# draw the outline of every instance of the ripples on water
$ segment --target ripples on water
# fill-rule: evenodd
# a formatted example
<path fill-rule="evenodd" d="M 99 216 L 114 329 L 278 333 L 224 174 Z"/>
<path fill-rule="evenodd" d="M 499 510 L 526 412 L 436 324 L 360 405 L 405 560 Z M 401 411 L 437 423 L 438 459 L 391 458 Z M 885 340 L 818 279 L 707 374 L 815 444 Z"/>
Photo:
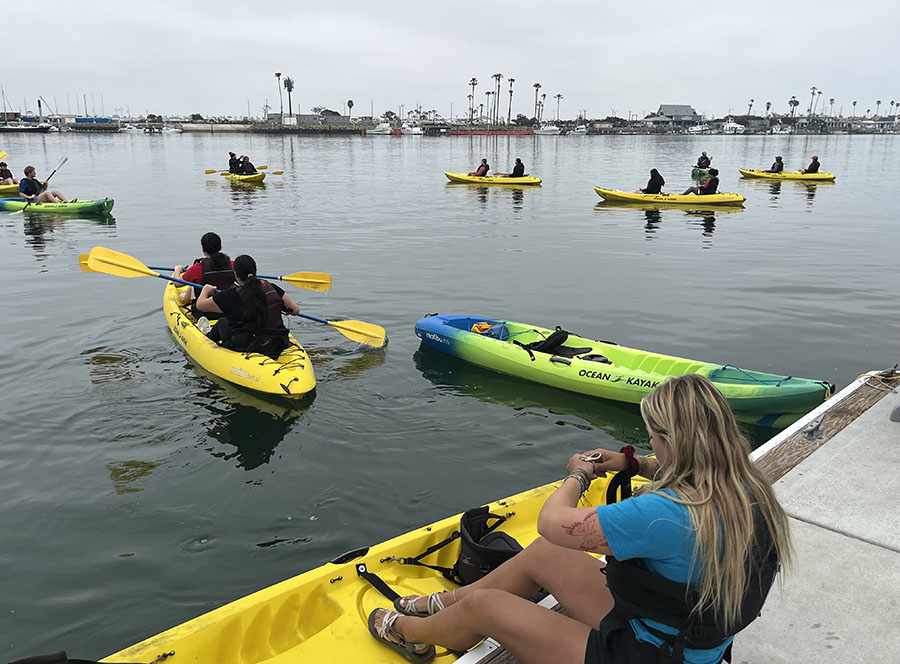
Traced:
<path fill-rule="evenodd" d="M 65 155 L 70 161 L 54 178 L 55 187 L 80 198 L 115 197 L 113 218 L 87 219 L 0 214 L 5 281 L 0 366 L 3 394 L 1 557 L 7 575 L 0 601 L 0 630 L 8 659 L 66 648 L 75 657 L 98 657 L 264 586 L 320 564 L 346 550 L 377 541 L 475 505 L 559 478 L 569 452 L 599 445 L 643 444 L 645 434 L 637 410 L 502 377 L 420 348 L 412 330 L 415 319 L 430 312 L 498 315 L 677 355 L 848 384 L 860 372 L 894 363 L 898 358 L 897 197 L 872 194 L 883 174 L 899 171 L 895 137 L 654 137 L 290 138 L 255 136 L 3 136 L 15 170 L 30 162 L 46 173 Z M 120 250 L 155 266 L 191 262 L 198 254 L 201 233 L 219 231 L 228 253 L 251 253 L 268 272 L 329 271 L 335 286 L 329 294 L 292 290 L 305 312 L 322 317 L 348 317 L 384 325 L 391 341 L 383 350 L 363 350 L 326 325 L 291 321 L 316 367 L 319 388 L 302 402 L 264 398 L 220 381 L 196 366 L 172 340 L 160 312 L 162 281 L 84 274 L 77 257 L 97 244 Z M 747 196 L 745 210 L 638 209 L 604 204 L 592 186 L 634 190 L 658 167 L 676 193 L 690 185 L 690 165 L 704 148 L 721 171 L 722 189 Z M 448 185 L 441 172 L 469 170 L 483 156 L 504 172 L 518 155 L 545 185 L 527 190 Z M 833 185 L 739 180 L 737 167 L 765 165 L 781 153 L 790 169 L 804 165 L 812 152 L 839 178 Z M 252 154 L 255 162 L 286 171 L 253 188 L 202 173 L 222 164 L 229 150 Z M 759 442 L 770 432 L 749 432 Z"/>

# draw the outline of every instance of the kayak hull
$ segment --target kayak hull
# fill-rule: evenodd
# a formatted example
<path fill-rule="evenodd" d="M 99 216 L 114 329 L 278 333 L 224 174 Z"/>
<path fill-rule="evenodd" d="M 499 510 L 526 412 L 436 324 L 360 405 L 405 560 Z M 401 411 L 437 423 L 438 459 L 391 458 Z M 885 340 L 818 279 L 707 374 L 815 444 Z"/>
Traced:
<path fill-rule="evenodd" d="M 755 178 L 775 180 L 825 181 L 833 181 L 837 178 L 835 174 L 821 172 L 808 174 L 796 172 L 768 173 L 758 169 L 738 169 L 742 176 L 748 178 Z"/>
<path fill-rule="evenodd" d="M 262 183 L 267 175 L 263 172 L 259 172 L 254 174 L 244 174 L 226 173 L 225 177 L 230 180 L 237 182 L 250 183 Z"/>
<path fill-rule="evenodd" d="M 541 184 L 541 179 L 532 176 L 516 177 L 489 176 L 487 177 L 471 176 L 463 173 L 458 173 L 444 172 L 445 176 L 452 182 L 457 183 L 480 184 L 529 186 Z"/>
<path fill-rule="evenodd" d="M 5 198 L 0 200 L 0 211 L 17 211 L 26 209 L 30 212 L 61 214 L 82 214 L 86 213 L 99 214 L 112 212 L 114 200 L 109 198 L 98 200 L 88 200 L 69 203 L 33 203 L 28 206 L 28 201 L 22 198 Z"/>
<path fill-rule="evenodd" d="M 735 367 L 676 357 L 570 335 L 565 346 L 588 349 L 569 359 L 535 351 L 533 361 L 527 351 L 511 340 L 525 344 L 547 338 L 554 330 L 515 322 L 477 316 L 438 316 L 421 318 L 415 325 L 415 333 L 426 345 L 486 369 L 585 395 L 636 404 L 658 385 L 670 377 L 693 373 L 708 376 L 723 394 L 742 421 L 767 426 L 784 426 L 823 402 L 834 388 L 826 382 L 746 370 Z M 479 322 L 505 325 L 510 335 L 506 341 L 470 331 Z"/>
<path fill-rule="evenodd" d="M 222 379 L 250 390 L 283 397 L 300 398 L 312 391 L 315 387 L 314 370 L 305 350 L 293 336 L 289 337 L 291 344 L 276 360 L 262 354 L 237 352 L 225 348 L 208 339 L 196 326 L 193 316 L 188 308 L 181 306 L 178 296 L 179 288 L 170 282 L 164 290 L 163 307 L 168 326 L 179 344 L 190 357 L 207 371 Z"/>
<path fill-rule="evenodd" d="M 399 564 L 396 559 L 416 556 L 458 531 L 461 513 L 374 545 L 361 547 L 319 567 L 237 600 L 107 657 L 103 662 L 150 662 L 162 652 L 176 651 L 175 661 L 189 663 L 212 662 L 242 664 L 293 664 L 303 662 L 343 662 L 388 664 L 402 661 L 401 657 L 372 638 L 367 629 L 367 617 L 375 608 L 391 608 L 391 603 L 357 573 L 359 564 L 375 574 L 400 595 L 423 595 L 458 587 L 437 572 L 420 566 Z M 490 513 L 510 516 L 497 530 L 514 537 L 524 548 L 537 538 L 537 517 L 544 503 L 561 482 L 556 482 L 487 504 Z M 452 567 L 459 554 L 460 544 L 458 539 L 425 558 L 430 565 Z M 605 504 L 610 477 L 596 479 L 584 497 L 593 505 Z M 461 655 L 438 647 L 436 662 L 455 662 Z M 645 480 L 633 478 L 633 486 L 643 484 Z"/>
<path fill-rule="evenodd" d="M 595 187 L 596 194 L 608 201 L 614 201 L 634 203 L 644 203 L 684 205 L 686 204 L 703 207 L 711 205 L 720 206 L 742 206 L 746 198 L 736 193 L 721 193 L 706 195 L 686 194 L 647 194 L 617 191 L 599 187 Z"/>

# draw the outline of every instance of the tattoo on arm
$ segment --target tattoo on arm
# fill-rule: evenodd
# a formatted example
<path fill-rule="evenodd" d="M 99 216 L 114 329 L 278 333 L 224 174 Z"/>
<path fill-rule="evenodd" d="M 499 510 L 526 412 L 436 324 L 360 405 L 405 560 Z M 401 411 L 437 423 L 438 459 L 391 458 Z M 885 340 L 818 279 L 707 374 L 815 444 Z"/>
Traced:
<path fill-rule="evenodd" d="M 596 510 L 591 509 L 581 521 L 577 521 L 569 525 L 563 525 L 561 526 L 568 536 L 578 538 L 580 541 L 578 548 L 584 551 L 597 551 L 601 548 L 608 548 L 608 544 L 599 525 L 597 518 Z"/>
<path fill-rule="evenodd" d="M 656 461 L 647 456 L 639 456 L 638 459 L 639 465 L 638 474 L 651 480 L 658 470 L 659 467 Z"/>

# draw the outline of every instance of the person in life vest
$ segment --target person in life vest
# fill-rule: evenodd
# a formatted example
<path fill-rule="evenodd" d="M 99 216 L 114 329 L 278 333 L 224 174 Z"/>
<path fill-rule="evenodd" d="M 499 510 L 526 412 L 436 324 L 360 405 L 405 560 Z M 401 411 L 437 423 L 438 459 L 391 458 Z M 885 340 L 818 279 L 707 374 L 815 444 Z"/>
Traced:
<path fill-rule="evenodd" d="M 515 158 L 515 164 L 510 174 L 505 177 L 514 177 L 512 178 L 524 177 L 525 173 L 524 172 L 525 168 L 523 163 L 520 158 Z"/>
<path fill-rule="evenodd" d="M 240 173 L 240 166 L 241 162 L 234 152 L 229 152 L 229 173 Z"/>
<path fill-rule="evenodd" d="M 689 187 L 682 195 L 692 194 L 705 195 L 709 195 L 717 193 L 717 189 L 719 184 L 718 174 L 718 170 L 714 168 L 710 168 L 708 173 L 709 177 L 702 185 Z"/>
<path fill-rule="evenodd" d="M 65 203 L 76 202 L 76 200 L 71 201 L 67 198 L 58 190 L 44 190 L 46 183 L 43 183 L 36 179 L 36 170 L 33 166 L 29 165 L 24 168 L 25 177 L 19 183 L 19 192 L 20 196 L 34 203 Z"/>
<path fill-rule="evenodd" d="M 278 286 L 256 276 L 257 269 L 254 259 L 246 254 L 235 258 L 234 267 L 236 285 L 229 289 L 217 291 L 213 284 L 204 285 L 195 305 L 200 312 L 218 314 L 220 318 L 208 334 L 210 339 L 230 349 L 245 352 L 258 352 L 277 358 L 288 344 L 288 331 L 282 320 L 282 311 L 292 315 L 299 313 L 299 306 Z"/>
<path fill-rule="evenodd" d="M 707 156 L 707 154 L 704 150 L 699 158 L 698 158 L 696 168 L 708 168 L 711 162 L 711 158 Z"/>
<path fill-rule="evenodd" d="M 648 181 L 646 188 L 636 190 L 634 193 L 653 194 L 660 194 L 663 186 L 665 185 L 665 180 L 656 168 L 650 170 L 650 178 Z"/>
<path fill-rule="evenodd" d="M 253 174 L 257 173 L 257 169 L 255 167 L 250 161 L 249 156 L 245 156 L 247 155 L 241 157 L 239 169 L 238 173 L 245 174 Z"/>
<path fill-rule="evenodd" d="M 0 185 L 18 185 L 20 182 L 19 178 L 13 178 L 13 173 L 9 170 L 6 162 L 0 162 Z"/>
<path fill-rule="evenodd" d="M 539 539 L 481 579 L 447 593 L 397 598 L 394 610 L 376 609 L 369 616 L 369 630 L 378 641 L 414 661 L 425 663 L 434 656 L 434 643 L 452 650 L 467 650 L 486 636 L 495 639 L 523 663 L 541 662 L 601 664 L 718 663 L 726 656 L 734 635 L 757 616 L 780 563 L 788 562 L 790 548 L 787 519 L 764 472 L 749 460 L 750 445 L 738 428 L 727 401 L 711 381 L 695 374 L 668 379 L 642 400 L 640 408 L 655 456 L 636 455 L 630 445 L 615 453 L 602 448 L 571 456 L 566 467 L 568 475 L 545 503 L 538 518 Z M 637 496 L 613 504 L 579 507 L 580 499 L 595 478 L 617 470 L 652 479 Z M 526 599 L 542 588 L 550 592 L 566 611 L 563 615 L 536 605 Z M 603 553 L 611 558 L 606 565 L 587 553 Z"/>
<path fill-rule="evenodd" d="M 775 161 L 770 169 L 763 171 L 769 173 L 782 173 L 784 170 L 784 166 L 783 161 L 781 156 L 776 156 Z"/>
<path fill-rule="evenodd" d="M 472 176 L 487 177 L 490 168 L 486 158 L 483 158 L 480 165 L 473 171 L 469 172 L 468 175 Z"/>
<path fill-rule="evenodd" d="M 810 174 L 819 172 L 820 163 L 819 163 L 817 155 L 813 155 L 810 162 L 809 166 L 805 169 L 800 169 L 800 173 Z"/>
<path fill-rule="evenodd" d="M 207 232 L 201 238 L 201 246 L 204 256 L 195 260 L 193 264 L 185 271 L 182 265 L 175 265 L 173 276 L 188 281 L 204 285 L 211 284 L 221 291 L 232 287 L 235 282 L 233 263 L 226 254 L 222 253 L 222 244 L 220 236 L 213 232 Z M 179 291 L 179 297 L 182 305 L 186 305 L 199 296 L 201 289 L 196 287 Z M 194 315 L 199 315 L 195 307 L 193 307 Z M 212 315 L 207 318 L 216 318 Z"/>

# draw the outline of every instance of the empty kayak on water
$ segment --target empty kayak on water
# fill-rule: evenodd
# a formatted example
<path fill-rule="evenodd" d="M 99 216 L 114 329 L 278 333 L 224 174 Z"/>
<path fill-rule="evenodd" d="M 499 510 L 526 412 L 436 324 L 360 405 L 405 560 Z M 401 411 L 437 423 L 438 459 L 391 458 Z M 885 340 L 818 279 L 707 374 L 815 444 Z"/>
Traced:
<path fill-rule="evenodd" d="M 814 173 L 786 172 L 776 173 L 771 173 L 758 169 L 738 169 L 743 177 L 768 179 L 777 180 L 794 180 L 817 181 L 833 181 L 837 178 L 835 174 L 822 172 Z"/>
<path fill-rule="evenodd" d="M 548 339 L 554 330 L 500 319 L 476 316 L 436 315 L 420 319 L 415 326 L 415 334 L 428 346 L 481 367 L 516 377 L 591 396 L 632 403 L 637 403 L 655 387 L 670 377 L 693 373 L 708 377 L 723 394 L 741 421 L 764 426 L 784 427 L 821 403 L 831 395 L 834 386 L 827 382 L 747 370 L 731 365 L 714 364 L 621 346 L 613 342 L 597 341 L 570 334 L 561 345 L 538 350 L 522 347 Z M 476 324 L 492 330 L 486 334 L 472 331 Z"/>
<path fill-rule="evenodd" d="M 637 202 L 650 202 L 662 204 L 676 204 L 680 205 L 687 204 L 707 206 L 708 205 L 730 205 L 741 206 L 745 201 L 745 197 L 735 193 L 721 193 L 704 195 L 664 193 L 658 194 L 648 194 L 625 192 L 597 187 L 594 188 L 598 195 L 608 201 Z"/>
<path fill-rule="evenodd" d="M 376 575 L 400 596 L 428 594 L 459 587 L 439 573 L 422 566 L 402 564 L 398 560 L 417 556 L 460 530 L 460 513 L 372 546 L 363 546 L 309 571 L 232 602 L 103 659 L 109 662 L 152 662 L 161 653 L 175 652 L 167 661 L 179 663 L 287 664 L 341 662 L 360 664 L 390 664 L 403 661 L 403 657 L 374 640 L 367 628 L 367 617 L 375 608 L 391 608 L 391 602 L 359 574 L 361 570 Z M 524 548 L 537 538 L 537 518 L 542 506 L 561 482 L 555 482 L 487 504 L 489 513 L 507 517 L 494 532 L 505 532 Z M 460 554 L 460 537 L 422 560 L 433 566 L 452 567 Z M 611 476 L 595 479 L 585 497 L 591 505 L 605 504 Z M 436 663 L 454 662 L 462 655 L 437 646 Z M 541 602 L 546 607 L 556 603 L 552 596 Z M 633 487 L 646 482 L 640 478 L 632 478 Z M 495 641 L 478 647 L 497 649 Z"/>
<path fill-rule="evenodd" d="M 236 182 L 255 183 L 259 183 L 263 182 L 266 176 L 265 171 L 252 174 L 246 174 L 226 173 L 225 177 Z"/>
<path fill-rule="evenodd" d="M 164 290 L 164 311 L 167 323 L 178 342 L 191 358 L 212 374 L 227 381 L 251 390 L 284 397 L 302 397 L 315 388 L 314 370 L 305 350 L 293 336 L 289 336 L 290 344 L 276 360 L 264 354 L 233 351 L 217 344 L 209 339 L 197 328 L 195 320 L 189 308 L 182 306 L 178 297 L 178 287 L 173 283 L 169 283 Z"/>
<path fill-rule="evenodd" d="M 63 214 L 94 213 L 109 213 L 113 208 L 114 200 L 110 198 L 99 200 L 80 200 L 69 203 L 33 203 L 29 205 L 27 200 L 23 198 L 5 198 L 0 200 L 0 210 L 7 211 L 20 211 L 27 207 L 27 211 L 46 213 Z"/>
<path fill-rule="evenodd" d="M 458 173 L 444 172 L 445 176 L 452 182 L 460 183 L 481 184 L 518 185 L 540 185 L 542 181 L 539 178 L 527 175 L 522 177 L 489 176 L 485 177 L 477 176 L 472 176 L 462 173 Z"/>

